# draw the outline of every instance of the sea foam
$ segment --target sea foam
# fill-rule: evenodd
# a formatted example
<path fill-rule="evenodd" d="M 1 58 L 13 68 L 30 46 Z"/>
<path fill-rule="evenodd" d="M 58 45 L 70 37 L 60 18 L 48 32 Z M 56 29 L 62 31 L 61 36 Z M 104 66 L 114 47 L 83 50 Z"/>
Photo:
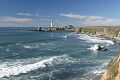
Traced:
<path fill-rule="evenodd" d="M 67 38 L 67 36 L 62 36 L 63 38 Z"/>
<path fill-rule="evenodd" d="M 97 47 L 100 45 L 95 44 L 97 45 L 92 46 L 89 48 L 87 48 L 94 51 L 98 51 L 96 50 L 100 47 Z"/>
<path fill-rule="evenodd" d="M 36 63 L 24 65 L 20 65 L 16 66 L 18 65 L 10 66 L 8 66 L 4 67 L 6 66 L 0 67 L 0 78 L 4 77 L 8 77 L 12 75 L 18 75 L 22 73 L 26 73 L 31 71 L 34 70 L 39 69 L 37 68 L 42 68 L 46 67 L 46 64 L 51 64 L 52 60 L 57 57 L 54 57 L 44 60 L 41 61 Z"/>
<path fill-rule="evenodd" d="M 78 38 L 86 41 L 86 42 L 93 43 L 101 43 L 112 44 L 113 46 L 114 42 L 110 40 L 106 40 L 105 38 L 95 37 L 97 36 L 91 36 L 84 34 L 77 34 L 79 35 Z"/>
<path fill-rule="evenodd" d="M 102 75 L 105 70 L 104 66 L 105 67 L 108 63 L 108 60 L 101 60 L 97 59 L 99 60 L 95 60 L 101 64 L 101 65 L 93 67 L 92 69 L 85 74 L 84 75 L 81 79 L 80 77 L 80 80 L 96 80 L 96 77 Z"/>
<path fill-rule="evenodd" d="M 29 72 L 40 68 L 42 69 L 48 66 L 53 66 L 58 64 L 62 64 L 73 63 L 77 60 L 69 59 L 72 58 L 67 55 L 63 55 L 61 56 L 54 56 L 50 58 L 43 60 L 42 60 L 38 62 L 26 64 L 22 65 L 24 64 L 20 64 L 16 62 L 16 64 L 13 64 L 9 65 L 4 63 L 3 65 L 0 65 L 0 78 L 7 77 L 9 77 L 13 75 L 19 75 L 20 74 Z"/>

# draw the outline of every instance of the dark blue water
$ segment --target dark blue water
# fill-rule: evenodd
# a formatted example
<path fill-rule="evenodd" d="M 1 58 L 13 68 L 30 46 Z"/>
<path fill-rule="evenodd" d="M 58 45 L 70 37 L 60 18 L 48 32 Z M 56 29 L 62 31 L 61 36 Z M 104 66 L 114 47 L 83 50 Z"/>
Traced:
<path fill-rule="evenodd" d="M 114 45 L 112 41 L 101 38 L 100 38 L 93 36 L 92 37 L 85 35 L 81 34 L 77 34 L 73 32 L 63 31 L 43 32 L 30 32 L 27 30 L 32 29 L 36 29 L 34 28 L 18 28 L 12 27 L 14 28 L 0 28 L 0 79 L 3 80 L 87 80 L 94 79 L 95 76 L 99 75 L 104 71 L 105 67 L 109 60 L 117 55 L 117 50 L 118 46 L 114 43 Z M 90 47 L 95 45 L 95 44 L 103 46 L 105 46 L 110 50 L 106 51 L 98 51 L 88 49 L 90 48 Z"/>

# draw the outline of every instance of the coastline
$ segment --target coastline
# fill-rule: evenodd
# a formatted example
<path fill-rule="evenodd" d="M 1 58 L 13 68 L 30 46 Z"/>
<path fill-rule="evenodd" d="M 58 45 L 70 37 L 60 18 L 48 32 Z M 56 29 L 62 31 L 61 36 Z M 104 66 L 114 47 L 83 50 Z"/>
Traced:
<path fill-rule="evenodd" d="M 81 33 L 82 34 L 95 35 L 99 37 L 103 37 L 107 39 L 116 40 L 120 40 L 120 28 L 118 27 L 109 26 L 109 27 L 100 26 L 98 27 L 74 27 L 70 28 L 60 27 L 48 27 L 47 31 L 48 30 L 52 30 L 50 31 L 59 30 L 63 30 L 75 32 L 78 34 Z"/>
<path fill-rule="evenodd" d="M 102 75 L 100 72 L 102 71 L 100 70 L 103 70 L 101 66 L 102 66 L 105 61 L 103 60 L 102 62 L 101 58 L 99 59 L 100 58 L 95 56 L 97 55 L 91 53 L 90 55 L 90 50 L 86 50 L 88 48 L 94 45 L 94 43 L 90 41 L 90 42 L 86 42 L 89 37 L 86 37 L 86 40 L 82 40 L 81 41 L 81 43 L 79 41 L 80 41 L 80 35 L 75 33 L 76 32 L 72 32 L 64 31 L 63 32 L 68 32 L 64 34 L 61 32 L 63 31 L 54 31 L 52 32 L 47 33 L 45 32 L 39 34 L 39 33 L 37 33 L 38 35 L 37 36 L 36 34 L 32 36 L 35 36 L 36 35 L 37 38 L 38 36 L 39 35 L 44 34 L 46 34 L 47 37 L 49 33 L 50 34 L 52 33 L 53 36 L 53 32 L 56 36 L 59 36 L 55 34 L 57 34 L 57 32 L 60 32 L 61 35 L 60 36 L 59 34 L 60 40 L 64 40 L 60 42 L 65 42 L 65 43 L 69 41 L 65 39 L 70 39 L 70 43 L 69 44 L 73 43 L 74 41 L 75 43 L 71 46 L 73 46 L 73 50 L 71 50 L 71 52 L 69 49 L 71 48 L 66 46 L 67 49 L 68 47 L 68 51 L 69 51 L 68 54 L 68 56 L 64 58 L 64 56 L 60 56 L 60 59 L 62 58 L 62 59 L 68 63 L 70 63 L 65 60 L 69 59 L 68 60 L 70 59 L 70 61 L 72 57 L 69 56 L 69 52 L 70 54 L 74 55 L 73 54 L 75 45 L 76 46 L 77 45 L 77 47 L 75 48 L 76 50 L 77 48 L 78 52 L 74 52 L 76 53 L 74 56 L 76 56 L 76 55 L 81 57 L 79 58 L 84 58 L 85 56 L 85 60 L 86 59 L 84 64 L 84 62 L 80 62 L 83 60 L 77 61 L 79 63 L 76 63 L 76 67 L 78 64 L 78 69 L 80 68 L 79 66 L 84 65 L 83 67 L 89 68 L 90 67 L 91 67 L 89 72 L 86 68 L 85 72 L 86 71 L 85 76 L 84 74 L 83 72 L 83 80 L 91 80 L 89 79 L 93 78 L 93 80 L 97 80 L 97 79 L 99 80 Z M 54 43 L 48 43 L 42 42 L 44 43 L 39 42 L 41 43 L 37 42 L 36 45 L 33 41 L 32 43 L 26 44 L 19 43 L 15 43 L 15 46 L 18 46 L 15 48 L 19 47 L 17 48 L 21 48 L 25 50 L 32 50 L 30 51 L 34 50 L 36 51 L 39 47 L 43 46 L 41 47 L 45 46 L 49 46 L 49 45 L 52 46 L 56 44 Z M 83 37 L 83 38 L 88 35 L 91 36 L 91 40 L 92 38 L 92 37 L 96 40 L 100 40 L 101 41 L 102 39 L 102 37 L 98 38 L 97 36 L 92 36 L 92 35 L 91 33 L 90 35 L 88 34 L 84 36 L 82 36 L 81 35 L 81 39 Z M 83 52 L 79 50 L 81 50 L 83 49 L 81 48 L 80 47 L 80 43 L 81 44 L 85 47 L 84 48 Z M 5 50 L 9 52 L 11 49 L 12 46 L 8 47 L 7 47 L 7 50 Z M 81 75 L 77 69 L 78 73 L 76 71 L 76 75 L 80 75 Z M 88 51 L 88 54 L 84 56 L 84 51 L 85 49 L 86 54 Z M 27 36 L 29 35 L 24 35 L 27 37 L 23 37 L 28 41 Z M 105 41 L 109 41 L 105 39 L 104 41 L 104 39 L 103 40 L 105 43 L 106 44 L 108 43 Z M 28 39 L 31 41 L 33 38 L 34 37 L 30 36 L 31 39 Z M 34 67 L 32 67 L 34 69 L 28 69 L 31 71 L 36 68 Z M 23 66 L 20 67 L 25 68 L 27 67 L 23 65 Z M 106 54 L 107 53 L 109 53 L 109 51 L 107 52 L 102 52 Z M 98 59 L 96 61 L 95 59 L 95 63 L 94 62 L 94 58 Z M 36 64 L 37 63 L 32 63 L 32 65 L 31 66 Z M 41 64 L 41 61 L 38 61 L 39 64 Z M 102 56 L 104 54 L 97 54 Z M 78 59 L 75 57 L 75 61 Z M 11 71 L 11 67 L 10 70 L 9 67 L 7 68 Z M 25 32 L 23 33 L 22 31 L 22 34 L 27 33 Z M 86 60 L 88 63 L 89 64 L 86 64 Z M 49 49 L 49 50 L 47 51 L 50 51 L 51 47 Z M 33 56 L 35 56 L 37 55 L 34 55 L 32 52 Z M 72 63 L 74 60 L 74 59 L 72 59 Z M 62 36 L 67 36 L 67 38 L 65 37 Z M 59 59 L 58 56 L 56 59 Z M 13 68 L 16 70 L 16 67 Z M 56 47 L 58 48 L 58 46 L 54 46 Z M 45 51 L 46 51 L 46 47 L 45 47 Z M 44 63 L 41 65 L 45 65 Z M 65 47 L 64 44 L 62 45 Z M 48 54 L 49 55 L 50 53 L 48 52 Z M 99 65 L 96 67 L 94 66 Z M 29 34 L 28 31 L 27 34 Z M 74 36 L 75 40 L 73 38 Z M 83 41 L 85 42 L 83 43 L 82 41 Z M 102 43 L 103 45 L 105 44 L 103 43 Z M 48 60 L 50 59 L 48 58 L 47 58 Z M 97 64 L 100 63 L 100 65 Z M 57 43 L 60 41 L 56 42 Z M 9 51 L 8 50 L 8 49 L 9 47 L 9 50 Z M 96 65 L 92 65 L 94 64 L 95 64 Z M 37 71 L 38 71 L 38 70 L 34 70 Z M 11 73 L 9 74 L 12 75 Z M 18 31 L 17 33 L 19 33 Z M 34 32 L 32 33 L 34 34 Z M 83 33 L 82 35 L 84 35 Z M 18 36 L 17 34 L 16 36 Z M 14 37 L 13 35 L 12 37 Z M 77 43 L 76 42 L 77 41 L 78 41 Z M 101 44 L 101 42 L 99 43 Z M 87 43 L 87 45 L 85 44 Z M 58 51 L 58 49 L 56 50 Z M 62 50 L 61 48 L 60 50 Z M 63 55 L 62 53 L 61 55 Z M 60 61 L 58 60 L 56 60 L 58 61 Z M 71 64 L 73 65 L 75 64 Z M 38 66 L 37 64 L 36 66 Z M 49 67 L 48 65 L 47 67 Z M 72 68 L 74 69 L 74 67 Z M 17 69 L 19 69 L 18 67 Z M 98 72 L 97 70 L 98 68 Z M 72 71 L 74 72 L 74 70 Z M 20 72 L 19 74 L 21 74 Z M 5 73 L 4 75 L 6 75 Z M 84 75 L 85 77 L 84 79 Z M 76 77 L 74 78 L 76 79 Z M 35 41 L 36 43 L 36 40 Z M 54 58 L 54 55 L 53 56 Z M 90 58 L 87 58 L 88 57 Z M 52 64 L 52 61 L 51 62 Z M 87 66 L 89 67 L 86 67 Z M 27 75 L 27 72 L 26 73 Z M 80 78 L 78 79 L 79 80 Z M 78 78 L 78 76 L 77 77 Z"/>
<path fill-rule="evenodd" d="M 86 76 L 85 75 L 85 80 L 92 80 L 90 79 L 95 80 L 101 80 L 102 76 L 103 76 L 104 72 L 100 72 L 102 73 L 96 74 L 93 73 L 92 75 L 92 73 Z M 99 36 L 94 34 L 90 35 L 83 33 L 86 35 L 93 37 L 94 36 L 100 38 L 105 38 L 105 40 L 109 40 L 115 42 L 115 44 L 119 44 L 119 42 L 117 42 L 118 40 L 107 37 Z M 107 61 L 107 65 L 106 65 L 105 64 L 105 69 L 106 71 L 106 66 L 110 63 L 108 62 L 111 60 Z M 84 80 L 83 78 L 82 80 Z M 77 32 L 77 34 L 78 34 L 78 33 Z"/>
<path fill-rule="evenodd" d="M 105 28 L 101 27 L 103 28 L 99 27 L 101 28 L 98 28 L 94 27 L 96 28 L 91 27 L 85 28 L 87 27 L 83 28 L 79 28 L 79 27 L 67 29 L 63 28 L 59 27 L 61 28 L 57 27 L 53 28 L 55 27 L 50 27 L 52 28 L 48 28 L 48 30 L 53 31 L 60 30 L 64 30 L 77 33 L 78 34 L 84 34 L 89 36 L 93 36 L 101 38 L 105 38 L 107 40 L 112 40 L 112 41 L 117 43 L 118 44 L 120 43 L 116 41 L 120 41 L 118 39 L 119 37 L 110 36 L 106 36 L 110 33 L 106 34 L 102 32 L 104 29 L 107 30 L 108 29 L 109 31 L 109 28 Z M 89 77 L 87 74 L 87 78 L 85 75 L 86 79 L 87 80 L 88 80 L 92 78 L 92 80 L 100 80 L 102 76 L 104 73 L 103 71 L 102 73 L 98 74 L 93 74 L 95 73 L 91 74 L 93 73 L 89 74 Z M 111 34 L 114 35 L 114 33 Z M 102 28 L 103 30 L 101 30 Z M 97 31 L 97 29 L 98 29 L 98 30 Z M 106 31 L 104 31 L 104 32 L 105 32 Z M 117 32 L 117 34 L 118 34 L 118 33 Z M 117 36 L 117 35 L 116 34 L 116 36 Z M 108 61 L 108 63 L 109 63 L 109 62 Z M 83 78 L 83 80 L 84 80 L 84 79 Z"/>
<path fill-rule="evenodd" d="M 82 33 L 90 35 L 95 35 L 99 37 L 102 37 L 106 39 L 111 40 L 114 42 L 116 42 L 119 46 L 120 44 L 120 40 L 119 42 L 120 38 L 120 30 L 119 32 L 120 29 L 118 28 L 116 28 L 112 30 L 112 28 L 93 28 L 87 27 L 89 28 L 81 28 L 83 29 L 79 28 L 76 28 L 74 31 L 79 34 L 80 33 Z M 120 64 L 118 63 L 119 59 L 116 60 L 112 59 L 112 60 L 108 62 L 108 64 L 106 68 L 106 70 L 103 74 L 102 72 L 101 75 L 95 76 L 94 79 L 91 80 L 119 80 L 119 67 L 118 67 Z M 119 55 L 118 56 L 119 58 Z"/>

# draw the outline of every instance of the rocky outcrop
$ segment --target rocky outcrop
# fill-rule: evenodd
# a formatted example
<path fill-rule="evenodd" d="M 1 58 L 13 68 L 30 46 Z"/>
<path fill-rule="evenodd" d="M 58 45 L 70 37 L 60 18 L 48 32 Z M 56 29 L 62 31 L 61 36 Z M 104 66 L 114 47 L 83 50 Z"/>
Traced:
<path fill-rule="evenodd" d="M 120 28 L 116 27 L 83 27 L 81 28 L 75 28 L 74 31 L 78 33 L 92 34 L 99 35 L 97 36 L 102 36 L 110 38 L 119 39 L 120 41 Z"/>
<path fill-rule="evenodd" d="M 65 28 L 63 27 L 48 27 L 48 30 L 52 30 L 50 31 L 57 30 L 65 30 Z"/>
<path fill-rule="evenodd" d="M 120 80 L 120 56 L 119 56 L 115 58 L 110 61 L 107 67 L 107 69 L 103 75 L 101 79 L 102 80 Z"/>
<path fill-rule="evenodd" d="M 92 34 L 94 34 L 100 36 L 106 37 L 114 39 L 116 39 L 120 40 L 120 28 L 118 27 L 109 27 L 111 26 L 107 27 L 103 27 L 99 26 L 101 27 L 74 27 L 70 28 L 60 27 L 48 27 L 48 30 L 52 30 L 50 31 L 57 30 L 61 30 L 74 31 L 78 33 Z"/>

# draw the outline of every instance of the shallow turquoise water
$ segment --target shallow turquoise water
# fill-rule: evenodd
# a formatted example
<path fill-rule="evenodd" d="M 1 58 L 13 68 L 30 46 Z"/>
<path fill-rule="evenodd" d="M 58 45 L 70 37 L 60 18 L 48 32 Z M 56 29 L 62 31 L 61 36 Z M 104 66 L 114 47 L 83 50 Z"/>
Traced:
<path fill-rule="evenodd" d="M 105 66 L 109 60 L 117 55 L 117 50 L 118 46 L 114 43 L 113 45 L 112 41 L 103 39 L 104 38 L 100 38 L 93 36 L 92 37 L 82 34 L 77 34 L 73 32 L 63 31 L 43 32 L 30 32 L 27 30 L 31 29 L 35 29 L 33 28 L 17 28 L 13 27 L 15 28 L 0 28 L 0 79 L 3 80 L 89 80 L 93 78 L 97 75 L 104 71 L 105 67 Z M 100 44 L 99 45 L 105 46 L 110 50 L 108 51 L 95 51 L 87 49 L 96 44 Z M 89 75 L 95 75 L 91 77 L 85 77 Z"/>

